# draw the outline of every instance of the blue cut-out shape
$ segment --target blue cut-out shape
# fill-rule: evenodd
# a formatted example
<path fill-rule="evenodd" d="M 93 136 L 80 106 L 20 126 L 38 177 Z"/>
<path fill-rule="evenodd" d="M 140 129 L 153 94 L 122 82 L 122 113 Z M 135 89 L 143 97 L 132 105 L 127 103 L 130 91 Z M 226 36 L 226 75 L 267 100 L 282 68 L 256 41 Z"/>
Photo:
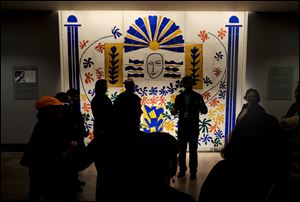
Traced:
<path fill-rule="evenodd" d="M 231 16 L 229 20 L 229 23 L 239 23 L 239 19 L 235 16 Z"/>
<path fill-rule="evenodd" d="M 125 52 L 127 52 L 149 47 L 152 42 L 156 42 L 160 46 L 157 48 L 161 49 L 176 52 L 184 52 L 184 48 L 183 44 L 184 42 L 182 34 L 179 31 L 181 28 L 168 18 L 164 17 L 162 20 L 158 20 L 158 16 L 148 16 L 148 18 L 139 18 L 135 21 L 135 25 L 129 27 L 126 37 L 124 39 L 124 48 Z M 167 28 L 166 30 L 163 28 Z"/>
<path fill-rule="evenodd" d="M 76 17 L 74 15 L 70 15 L 67 20 L 67 22 L 73 23 L 78 22 Z"/>
<path fill-rule="evenodd" d="M 163 129 L 162 125 L 163 121 L 163 120 L 161 117 L 159 120 L 160 115 L 164 112 L 164 109 L 162 108 L 157 108 L 157 106 L 148 107 L 147 105 L 143 106 L 145 107 L 147 114 L 148 114 L 153 111 L 156 115 L 156 117 L 155 118 L 151 118 L 149 115 L 150 121 L 146 118 L 144 118 L 145 121 L 147 125 L 143 128 L 144 132 L 150 133 L 152 128 L 154 127 L 156 132 L 161 132 Z"/>

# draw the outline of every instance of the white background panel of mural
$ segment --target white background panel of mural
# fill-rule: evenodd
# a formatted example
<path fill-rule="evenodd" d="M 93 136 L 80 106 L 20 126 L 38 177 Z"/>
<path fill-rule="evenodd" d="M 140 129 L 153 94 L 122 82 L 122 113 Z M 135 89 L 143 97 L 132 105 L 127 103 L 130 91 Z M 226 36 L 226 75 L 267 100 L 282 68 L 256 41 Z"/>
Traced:
<path fill-rule="evenodd" d="M 81 108 L 85 121 L 85 127 L 91 131 L 89 137 L 85 140 L 87 144 L 93 137 L 93 117 L 90 103 L 94 95 L 94 88 L 96 80 L 104 78 L 108 81 L 108 96 L 113 102 L 118 94 L 124 90 L 123 81 L 129 78 L 133 79 L 136 85 L 135 93 L 141 97 L 143 114 L 141 118 L 141 130 L 148 132 L 161 131 L 168 132 L 176 137 L 178 117 L 171 115 L 170 111 L 178 94 L 183 90 L 180 86 L 180 80 L 186 75 L 191 75 L 195 81 L 194 90 L 201 93 L 209 110 L 207 115 L 200 115 L 199 125 L 200 133 L 198 142 L 200 151 L 220 150 L 228 139 L 228 135 L 234 126 L 236 113 L 236 109 L 241 104 L 237 101 L 237 83 L 240 72 L 244 71 L 243 62 L 244 49 L 242 41 L 244 40 L 246 23 L 244 22 L 246 13 L 242 12 L 204 12 L 120 11 L 60 11 L 60 31 L 63 79 L 65 91 L 70 87 L 80 89 L 81 99 Z"/>

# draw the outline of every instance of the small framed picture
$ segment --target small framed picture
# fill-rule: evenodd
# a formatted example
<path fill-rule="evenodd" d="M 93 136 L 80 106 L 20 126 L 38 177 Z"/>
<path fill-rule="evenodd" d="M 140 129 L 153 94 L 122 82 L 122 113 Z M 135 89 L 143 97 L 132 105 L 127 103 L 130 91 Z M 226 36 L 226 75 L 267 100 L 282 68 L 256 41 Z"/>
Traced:
<path fill-rule="evenodd" d="M 14 98 L 17 100 L 26 100 L 37 99 L 38 97 L 38 80 L 37 67 L 29 66 L 31 67 L 13 67 L 13 74 Z"/>
<path fill-rule="evenodd" d="M 293 89 L 292 91 L 293 85 L 292 83 L 293 79 L 293 67 L 279 66 L 272 67 L 269 67 L 268 72 L 268 100 L 288 100 L 292 99 L 292 95 Z"/>

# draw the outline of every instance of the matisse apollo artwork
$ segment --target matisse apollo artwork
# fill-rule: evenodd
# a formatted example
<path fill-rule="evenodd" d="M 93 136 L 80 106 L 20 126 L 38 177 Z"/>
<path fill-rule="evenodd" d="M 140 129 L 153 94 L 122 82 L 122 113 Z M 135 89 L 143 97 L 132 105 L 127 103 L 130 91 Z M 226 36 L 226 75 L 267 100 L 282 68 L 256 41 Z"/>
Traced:
<path fill-rule="evenodd" d="M 171 115 L 170 111 L 174 105 L 175 97 L 183 90 L 180 85 L 181 79 L 186 75 L 192 75 L 194 83 L 194 90 L 202 95 L 208 108 L 208 114 L 200 115 L 198 149 L 200 151 L 219 151 L 228 140 L 229 135 L 235 124 L 236 113 L 240 108 L 242 100 L 241 92 L 244 85 L 245 63 L 245 55 L 247 36 L 247 12 L 214 12 L 164 11 L 59 11 L 59 17 L 62 83 L 64 90 L 75 88 L 80 90 L 80 109 L 84 117 L 86 128 L 91 132 L 85 140 L 87 145 L 93 138 L 93 116 L 91 110 L 91 100 L 95 94 L 94 90 L 95 82 L 99 79 L 106 79 L 108 83 L 108 96 L 113 103 L 115 99 L 124 89 L 124 81 L 129 78 L 135 80 L 135 92 L 141 99 L 143 113 L 141 117 L 140 129 L 148 133 L 156 131 L 168 132 L 177 138 L 177 126 L 178 116 Z"/>

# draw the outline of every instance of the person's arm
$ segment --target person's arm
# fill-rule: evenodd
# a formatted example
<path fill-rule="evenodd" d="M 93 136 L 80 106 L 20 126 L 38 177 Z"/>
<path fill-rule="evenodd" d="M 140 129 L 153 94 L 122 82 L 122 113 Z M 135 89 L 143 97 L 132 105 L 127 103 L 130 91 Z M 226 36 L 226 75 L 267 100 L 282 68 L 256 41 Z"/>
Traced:
<path fill-rule="evenodd" d="M 137 95 L 138 99 L 137 104 L 138 102 L 137 107 L 137 112 L 140 116 L 141 115 L 143 114 L 141 102 L 141 98 L 138 96 Z"/>
<path fill-rule="evenodd" d="M 62 155 L 64 158 L 69 158 L 69 156 L 71 156 L 74 152 L 78 146 L 78 142 L 74 140 L 70 142 L 69 146 L 66 151 L 63 152 Z"/>
<path fill-rule="evenodd" d="M 202 96 L 201 94 L 200 97 L 200 110 L 201 114 L 207 114 L 208 113 L 208 109 L 206 105 Z"/>
<path fill-rule="evenodd" d="M 100 155 L 98 154 L 97 153 L 97 149 L 96 151 L 97 146 L 98 146 L 94 138 L 80 153 L 77 158 L 77 162 L 76 165 L 78 170 L 81 171 L 87 168 L 95 161 L 96 155 Z"/>
<path fill-rule="evenodd" d="M 179 105 L 178 107 L 179 103 L 178 104 L 179 100 L 178 102 L 178 96 L 176 96 L 174 105 L 170 112 L 171 112 L 172 115 L 176 115 L 178 112 L 178 111 Z"/>
<path fill-rule="evenodd" d="M 97 110 L 97 106 L 95 102 L 97 101 L 95 99 L 97 98 L 94 97 L 91 102 L 91 108 L 92 114 L 94 118 L 98 115 L 96 115 Z"/>

